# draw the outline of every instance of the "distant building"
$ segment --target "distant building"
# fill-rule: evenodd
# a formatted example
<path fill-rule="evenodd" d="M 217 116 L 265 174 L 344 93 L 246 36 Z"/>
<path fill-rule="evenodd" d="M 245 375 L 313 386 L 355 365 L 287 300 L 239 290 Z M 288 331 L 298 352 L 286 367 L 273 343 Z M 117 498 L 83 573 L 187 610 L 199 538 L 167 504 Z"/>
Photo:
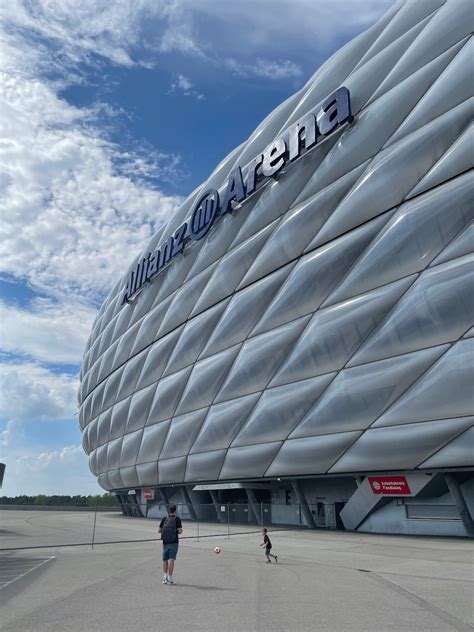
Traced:
<path fill-rule="evenodd" d="M 199 510 L 206 520 L 230 520 L 354 529 L 374 532 L 465 535 L 471 533 L 474 508 L 474 328 L 473 193 L 472 4 L 467 0 L 411 1 L 397 3 L 380 21 L 329 59 L 302 89 L 273 111 L 243 145 L 232 152 L 155 236 L 110 293 L 93 326 L 81 370 L 80 422 L 91 469 L 104 489 L 116 492 L 125 512 L 156 516 L 158 502 L 183 502 L 183 512 L 192 519 Z"/>

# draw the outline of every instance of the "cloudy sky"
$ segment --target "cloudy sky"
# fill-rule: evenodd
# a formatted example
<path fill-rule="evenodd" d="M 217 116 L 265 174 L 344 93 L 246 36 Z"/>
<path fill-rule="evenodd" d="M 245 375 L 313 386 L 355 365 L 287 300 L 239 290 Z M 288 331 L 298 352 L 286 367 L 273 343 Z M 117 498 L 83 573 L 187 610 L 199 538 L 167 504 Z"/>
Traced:
<path fill-rule="evenodd" d="M 394 0 L 145 0 L 7 0 L 1 4 L 0 176 L 1 220 L 0 320 L 0 461 L 8 463 L 2 495 L 49 493 L 94 493 L 101 491 L 88 468 L 77 420 L 78 372 L 86 339 L 98 307 L 119 275 L 165 219 L 226 154 L 245 139 L 271 110 L 305 83 L 317 69 L 338 48 L 377 21 Z"/>

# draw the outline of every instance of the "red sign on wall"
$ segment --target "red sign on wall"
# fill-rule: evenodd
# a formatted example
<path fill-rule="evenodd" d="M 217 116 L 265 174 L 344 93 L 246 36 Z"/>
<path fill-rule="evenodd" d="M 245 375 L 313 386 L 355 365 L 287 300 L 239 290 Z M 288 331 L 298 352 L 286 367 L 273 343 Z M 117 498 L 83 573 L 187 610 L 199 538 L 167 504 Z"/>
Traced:
<path fill-rule="evenodd" d="M 374 494 L 383 495 L 394 495 L 399 496 L 404 495 L 408 495 L 412 494 L 405 476 L 369 476 L 368 479 L 369 483 Z"/>
<path fill-rule="evenodd" d="M 154 492 L 150 489 L 148 488 L 146 488 L 142 490 L 142 495 L 143 499 L 148 500 L 152 500 L 154 497 Z"/>

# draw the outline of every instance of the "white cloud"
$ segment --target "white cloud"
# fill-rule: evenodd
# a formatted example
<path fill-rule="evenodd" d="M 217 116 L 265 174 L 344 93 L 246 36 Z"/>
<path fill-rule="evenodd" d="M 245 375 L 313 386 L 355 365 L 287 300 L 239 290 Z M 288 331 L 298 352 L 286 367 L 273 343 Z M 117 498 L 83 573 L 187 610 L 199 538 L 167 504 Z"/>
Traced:
<path fill-rule="evenodd" d="M 7 304 L 0 300 L 0 320 L 2 324 L 0 332 L 0 349 L 5 352 L 34 358 L 43 362 L 56 364 L 60 363 L 75 364 L 81 362 L 85 345 L 94 319 L 96 315 L 96 310 L 84 304 L 71 302 L 63 303 L 57 303 L 48 299 L 36 298 L 29 306 L 29 310 Z"/>
<path fill-rule="evenodd" d="M 177 83 L 178 87 L 184 91 L 189 91 L 192 87 L 193 86 L 192 82 L 188 78 L 181 74 L 179 74 L 177 78 Z"/>
<path fill-rule="evenodd" d="M 190 55 L 215 63 L 224 50 L 234 49 L 238 57 L 283 49 L 289 50 L 308 45 L 314 50 L 351 29 L 360 29 L 374 23 L 394 0 L 297 0 L 267 0 L 263 2 L 216 2 L 212 0 L 114 0 L 116 2 L 67 0 L 31 0 L 27 3 L 20 0 L 10 0 L 2 4 L 2 14 L 7 26 L 7 37 L 12 35 L 17 39 L 34 34 L 40 47 L 48 39 L 61 50 L 61 64 L 69 63 L 74 66 L 84 61 L 90 62 L 94 55 L 100 55 L 119 65 L 130 66 L 134 64 L 153 65 L 157 63 L 156 52 Z M 42 59 L 42 63 L 56 64 L 53 56 L 48 60 Z"/>
<path fill-rule="evenodd" d="M 18 456 L 18 462 L 22 464 L 32 472 L 37 472 L 43 470 L 53 463 L 57 462 L 62 463 L 73 463 L 73 462 L 81 459 L 84 454 L 83 448 L 80 446 L 66 446 L 59 450 L 45 452 L 35 455 Z"/>
<path fill-rule="evenodd" d="M 6 463 L 5 477 L 0 495 L 14 496 L 23 494 L 30 495 L 44 494 L 49 495 L 55 494 L 80 495 L 103 493 L 96 480 L 90 473 L 88 465 L 88 458 L 80 445 L 69 445 L 57 450 L 47 451 L 29 451 L 25 454 L 20 452 L 13 454 L 9 453 L 4 456 L 0 456 L 0 461 Z"/>
<path fill-rule="evenodd" d="M 40 45 L 46 40 L 61 50 L 61 64 L 77 66 L 81 62 L 90 62 L 93 55 L 100 55 L 119 65 L 131 66 L 138 62 L 133 59 L 133 50 L 140 42 L 143 22 L 151 16 L 166 17 L 166 3 L 158 0 L 117 0 L 113 3 L 100 0 L 90 0 L 83 2 L 76 0 L 32 0 L 27 3 L 21 0 L 10 0 L 2 4 L 2 16 L 7 26 L 6 37 L 13 36 L 18 41 L 35 37 Z M 54 59 L 46 60 L 37 57 L 35 62 L 55 64 Z M 142 59 L 137 63 L 146 64 Z"/>
<path fill-rule="evenodd" d="M 208 61 L 217 66 L 226 66 L 226 59 L 235 59 L 238 66 L 251 66 L 260 58 L 276 64 L 274 57 L 286 59 L 293 65 L 295 54 L 301 54 L 308 61 L 308 70 L 317 70 L 310 65 L 316 54 L 328 54 L 328 49 L 338 50 L 342 38 L 348 38 L 375 23 L 390 6 L 394 4 L 394 0 L 296 0 L 266 0 L 262 2 L 216 2 L 212 0 L 177 0 L 170 4 L 168 13 L 163 17 L 166 27 L 160 50 L 172 50 Z M 279 78 L 286 79 L 291 75 L 283 73 Z M 275 78 L 262 73 L 264 78 Z"/>
<path fill-rule="evenodd" d="M 76 419 L 78 379 L 66 373 L 58 374 L 34 363 L 0 364 L 0 418 L 7 420 L 0 435 L 0 461 L 7 465 L 1 495 L 12 496 L 23 494 L 89 494 L 102 493 L 88 466 L 88 458 L 80 445 L 69 445 L 51 450 L 46 447 L 50 442 L 51 429 L 58 423 L 72 424 L 73 435 L 80 435 Z M 47 422 L 54 422 L 49 428 Z"/>
<path fill-rule="evenodd" d="M 178 74 L 174 76 L 171 82 L 170 87 L 170 92 L 178 92 L 186 96 L 193 97 L 198 100 L 202 100 L 205 98 L 203 94 L 198 92 L 194 89 L 194 85 L 189 78 L 182 74 L 178 73 Z"/>
<path fill-rule="evenodd" d="M 10 421 L 23 421 L 30 420 L 43 421 L 72 419 L 77 410 L 77 400 L 78 378 L 65 373 L 56 373 L 33 362 L 17 363 L 0 363 L 0 418 Z M 2 439 L 11 438 L 11 428 L 7 428 L 7 436 Z"/>
<path fill-rule="evenodd" d="M 248 54 L 260 53 L 264 50 L 298 50 L 309 45 L 313 51 L 340 37 L 344 33 L 369 27 L 393 4 L 395 0 L 304 0 L 266 0 L 262 2 L 214 2 L 214 0 L 202 0 L 198 3 L 193 0 L 181 0 L 176 3 L 181 13 L 181 23 L 195 24 L 198 17 L 218 27 L 213 29 L 215 37 L 211 40 L 214 46 L 219 45 L 224 38 L 228 43 L 227 49 L 244 50 Z"/>
<path fill-rule="evenodd" d="M 288 60 L 276 60 L 274 61 L 257 58 L 252 64 L 244 63 L 240 63 L 235 59 L 230 58 L 225 61 L 225 66 L 236 75 L 246 77 L 253 76 L 273 80 L 277 80 L 289 78 L 296 78 L 302 76 L 303 72 L 300 66 Z"/>
<path fill-rule="evenodd" d="M 0 447 L 6 447 L 11 445 L 13 441 L 17 441 L 23 437 L 23 429 L 21 423 L 13 419 L 7 420 L 7 422 L 3 431 L 0 432 Z"/>
<path fill-rule="evenodd" d="M 93 55 L 100 55 L 118 64 L 132 65 L 131 50 L 139 43 L 143 22 L 148 14 L 166 15 L 165 3 L 145 1 L 106 3 L 99 1 L 80 3 L 74 0 L 33 1 L 28 4 L 13 0 L 2 5 L 3 33 L 0 82 L 0 141 L 1 145 L 0 170 L 2 221 L 0 229 L 0 248 L 1 270 L 57 296 L 80 296 L 98 302 L 157 228 L 179 205 L 181 197 L 164 195 L 153 183 L 159 178 L 173 178 L 179 167 L 179 158 L 147 150 L 127 151 L 110 142 L 99 126 L 104 116 L 110 118 L 121 115 L 103 104 L 88 108 L 77 108 L 58 96 L 58 90 L 73 79 L 77 81 L 81 62 L 94 60 Z"/>
<path fill-rule="evenodd" d="M 159 52 L 164 53 L 171 53 L 176 52 L 195 57 L 205 60 L 209 60 L 208 56 L 198 42 L 198 37 L 194 32 L 193 24 L 190 11 L 184 11 L 180 2 L 174 2 L 170 6 L 166 22 L 166 28 L 158 47 Z"/>
<path fill-rule="evenodd" d="M 58 98 L 51 87 L 37 80 L 4 75 L 1 131 L 3 148 L 0 171 L 4 186 L 0 252 L 2 271 L 27 280 L 39 287 L 93 298 L 106 292 L 159 225 L 179 206 L 179 196 L 167 196 L 140 180 L 160 167 L 129 152 L 123 152 L 102 138 L 98 130 L 87 125 L 87 111 L 75 108 Z"/>
<path fill-rule="evenodd" d="M 93 63 L 97 55 L 121 66 L 141 65 L 151 67 L 161 64 L 163 54 L 178 53 L 218 67 L 228 58 L 235 58 L 238 65 L 253 64 L 256 58 L 269 59 L 268 63 L 278 63 L 273 59 L 276 49 L 280 55 L 305 50 L 310 55 L 321 51 L 341 37 L 371 26 L 395 0 L 303 0 L 267 0 L 263 2 L 216 2 L 212 0 L 117 0 L 113 2 L 90 0 L 84 3 L 77 0 L 11 0 L 2 4 L 2 16 L 6 26 L 4 40 L 9 46 L 3 45 L 2 55 L 6 64 L 18 69 L 53 70 L 64 76 L 66 69 L 77 79 L 80 63 Z M 34 48 L 26 46 L 34 37 Z M 286 79 L 290 75 L 283 73 L 279 78 Z M 262 73 L 261 77 L 276 78 Z"/>

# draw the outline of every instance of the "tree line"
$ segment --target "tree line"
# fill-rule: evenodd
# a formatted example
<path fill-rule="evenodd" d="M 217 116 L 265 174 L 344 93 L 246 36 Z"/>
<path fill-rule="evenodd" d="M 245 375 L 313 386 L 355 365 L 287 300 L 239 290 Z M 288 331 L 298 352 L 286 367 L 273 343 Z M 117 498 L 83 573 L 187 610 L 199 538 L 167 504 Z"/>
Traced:
<path fill-rule="evenodd" d="M 0 505 L 38 505 L 61 506 L 88 506 L 92 507 L 99 506 L 119 506 L 116 496 L 106 493 L 102 495 L 90 495 L 86 496 L 78 495 L 73 496 L 67 495 L 37 495 L 33 496 L 23 495 L 12 497 L 4 496 L 0 497 Z"/>

